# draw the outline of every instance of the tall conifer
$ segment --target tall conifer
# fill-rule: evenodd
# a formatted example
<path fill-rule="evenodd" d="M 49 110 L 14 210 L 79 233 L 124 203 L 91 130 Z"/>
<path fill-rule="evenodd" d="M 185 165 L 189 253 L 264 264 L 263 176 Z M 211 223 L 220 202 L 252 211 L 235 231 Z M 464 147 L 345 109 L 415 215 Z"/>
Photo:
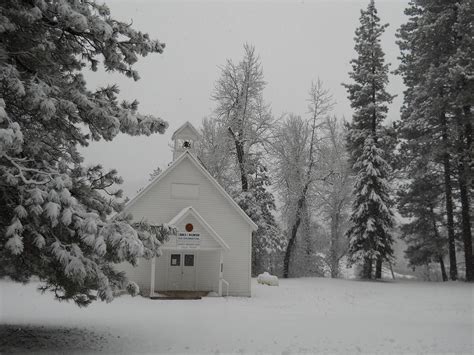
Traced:
<path fill-rule="evenodd" d="M 474 20 L 474 9 L 471 0 L 414 0 L 405 11 L 410 20 L 399 29 L 399 44 L 401 51 L 401 64 L 399 70 L 403 77 L 407 89 L 404 94 L 404 105 L 402 109 L 402 117 L 399 127 L 399 136 L 406 142 L 405 146 L 423 155 L 423 159 L 439 165 L 443 171 L 444 181 L 445 215 L 448 237 L 448 247 L 450 266 L 450 278 L 454 280 L 458 278 L 456 254 L 456 213 L 455 209 L 459 190 L 461 213 L 460 222 L 464 245 L 466 272 L 466 280 L 474 280 L 474 261 L 472 256 L 471 203 L 472 178 L 470 173 L 472 162 L 472 102 L 474 83 L 472 55 L 474 49 L 472 24 Z"/>
<path fill-rule="evenodd" d="M 349 258 L 351 262 L 363 262 L 364 266 L 361 277 L 371 279 L 373 261 L 377 262 L 375 277 L 380 279 L 382 260 L 391 258 L 393 251 L 392 247 L 393 239 L 390 231 L 393 226 L 393 216 L 390 209 L 391 203 L 388 184 L 386 179 L 390 168 L 385 159 L 382 147 L 384 143 L 384 131 L 381 122 L 385 119 L 388 109 L 387 105 L 392 101 L 393 97 L 385 89 L 388 82 L 388 64 L 385 64 L 383 51 L 380 44 L 380 38 L 388 24 L 382 25 L 373 0 L 372 0 L 365 11 L 361 10 L 360 25 L 356 30 L 355 47 L 358 57 L 352 60 L 352 70 L 349 74 L 354 83 L 344 85 L 348 92 L 351 106 L 354 110 L 353 120 L 350 125 L 347 139 L 353 165 L 356 181 L 353 192 L 354 196 L 353 213 L 351 218 L 352 226 L 347 233 L 350 245 Z"/>

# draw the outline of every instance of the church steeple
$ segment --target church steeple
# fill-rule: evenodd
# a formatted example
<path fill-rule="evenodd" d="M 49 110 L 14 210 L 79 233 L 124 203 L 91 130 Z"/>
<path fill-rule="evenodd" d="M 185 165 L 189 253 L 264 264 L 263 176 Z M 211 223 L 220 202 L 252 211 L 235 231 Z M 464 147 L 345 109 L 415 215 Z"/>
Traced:
<path fill-rule="evenodd" d="M 173 161 L 179 157 L 183 152 L 187 150 L 194 154 L 195 154 L 196 143 L 199 142 L 200 134 L 192 124 L 188 122 L 185 123 L 173 133 L 172 138 L 174 143 L 173 154 Z"/>

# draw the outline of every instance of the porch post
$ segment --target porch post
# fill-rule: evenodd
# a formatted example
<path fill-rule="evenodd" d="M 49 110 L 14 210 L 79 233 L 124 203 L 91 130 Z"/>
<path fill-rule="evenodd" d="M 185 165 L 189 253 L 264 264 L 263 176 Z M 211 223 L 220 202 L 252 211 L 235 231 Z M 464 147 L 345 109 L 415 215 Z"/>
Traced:
<path fill-rule="evenodd" d="M 196 249 L 195 256 L 194 268 L 196 269 L 194 271 L 195 275 L 194 290 L 198 291 L 198 279 L 199 271 L 198 273 L 199 263 L 199 249 Z"/>
<path fill-rule="evenodd" d="M 223 270 L 223 258 L 222 249 L 219 249 L 219 273 L 218 294 L 220 296 L 222 296 L 222 288 Z"/>
<path fill-rule="evenodd" d="M 154 296 L 155 284 L 155 271 L 156 257 L 153 257 L 151 261 L 151 272 L 150 289 L 150 297 L 152 297 Z"/>

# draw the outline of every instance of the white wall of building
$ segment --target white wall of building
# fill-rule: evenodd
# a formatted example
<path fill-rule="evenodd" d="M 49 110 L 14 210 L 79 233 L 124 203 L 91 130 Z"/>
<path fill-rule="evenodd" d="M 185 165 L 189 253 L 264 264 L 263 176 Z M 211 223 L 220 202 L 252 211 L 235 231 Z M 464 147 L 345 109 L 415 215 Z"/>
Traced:
<path fill-rule="evenodd" d="M 224 279 L 230 283 L 230 295 L 237 296 L 250 296 L 251 239 L 252 227 L 235 209 L 227 199 L 220 193 L 209 179 L 195 165 L 187 154 L 174 168 L 141 196 L 130 204 L 126 211 L 132 214 L 135 221 L 145 220 L 153 224 L 167 223 L 183 209 L 188 206 L 193 206 L 206 221 L 221 237 L 230 246 L 230 251 L 224 253 Z M 121 268 L 125 271 L 130 279 L 138 283 L 143 290 L 150 289 L 150 262 L 142 259 L 137 269 L 122 263 Z M 198 261 L 204 268 L 199 271 L 198 280 L 204 284 L 211 282 L 207 278 L 205 268 L 211 269 L 211 263 L 218 253 L 201 252 Z M 163 281 L 158 279 L 168 260 L 165 254 L 156 261 L 157 268 L 156 285 L 161 288 Z M 214 246 L 216 242 L 207 237 L 202 229 L 203 237 L 201 248 Z M 183 189 L 191 192 L 191 199 L 178 192 L 180 186 L 177 184 L 182 184 Z M 218 260 L 215 260 L 215 268 L 219 266 Z M 181 231 L 182 226 L 178 226 Z"/>

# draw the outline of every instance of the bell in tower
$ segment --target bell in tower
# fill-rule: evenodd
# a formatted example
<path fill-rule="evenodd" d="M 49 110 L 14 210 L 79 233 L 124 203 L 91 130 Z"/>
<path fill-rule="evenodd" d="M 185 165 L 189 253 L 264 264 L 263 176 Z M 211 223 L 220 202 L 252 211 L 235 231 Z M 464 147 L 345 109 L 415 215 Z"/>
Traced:
<path fill-rule="evenodd" d="M 186 151 L 190 151 L 191 153 L 195 154 L 195 146 L 200 137 L 200 134 L 192 124 L 188 122 L 185 123 L 173 133 L 172 139 L 174 143 L 173 152 L 173 161 L 177 159 L 180 155 Z"/>

